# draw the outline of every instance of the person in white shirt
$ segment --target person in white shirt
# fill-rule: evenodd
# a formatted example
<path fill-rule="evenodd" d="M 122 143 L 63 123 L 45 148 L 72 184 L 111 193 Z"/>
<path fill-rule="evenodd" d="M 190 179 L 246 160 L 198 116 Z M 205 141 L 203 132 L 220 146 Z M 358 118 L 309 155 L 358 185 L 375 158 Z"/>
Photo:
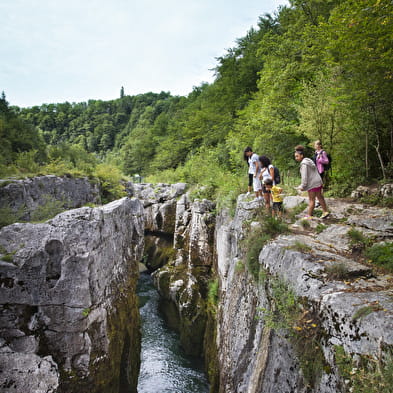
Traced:
<path fill-rule="evenodd" d="M 251 147 L 246 147 L 244 151 L 244 156 L 248 157 L 249 169 L 249 173 L 254 175 L 253 176 L 253 189 L 255 193 L 255 199 L 257 200 L 261 200 L 263 199 L 262 194 L 262 186 L 260 178 L 261 167 L 258 154 L 257 154 L 253 152 Z"/>

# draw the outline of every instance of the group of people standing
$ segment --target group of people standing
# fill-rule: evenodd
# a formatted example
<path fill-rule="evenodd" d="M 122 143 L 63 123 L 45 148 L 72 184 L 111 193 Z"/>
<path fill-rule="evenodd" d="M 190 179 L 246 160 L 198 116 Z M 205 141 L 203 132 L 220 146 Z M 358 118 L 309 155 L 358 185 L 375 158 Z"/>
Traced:
<path fill-rule="evenodd" d="M 253 152 L 251 147 L 246 147 L 244 151 L 244 157 L 247 161 L 249 166 L 248 175 L 249 175 L 248 190 L 248 195 L 252 192 L 252 188 L 255 193 L 255 201 L 264 201 L 266 209 L 270 212 L 271 199 L 273 203 L 273 210 L 271 214 L 281 216 L 283 210 L 282 205 L 283 200 L 282 193 L 283 189 L 276 184 L 274 173 L 274 168 L 269 158 L 263 155 L 261 156 Z"/>
<path fill-rule="evenodd" d="M 325 176 L 325 165 L 329 164 L 329 159 L 326 153 L 323 149 L 320 141 L 316 141 L 314 145 L 315 149 L 314 160 L 305 156 L 305 147 L 301 145 L 296 146 L 294 156 L 295 160 L 300 163 L 301 184 L 296 188 L 300 191 L 307 191 L 309 202 L 306 219 L 311 219 L 317 200 L 323 211 L 320 218 L 326 218 L 330 215 L 323 193 L 323 180 Z M 244 151 L 244 157 L 248 164 L 249 170 L 248 195 L 253 190 L 255 193 L 255 200 L 260 201 L 264 200 L 266 209 L 270 211 L 270 202 L 273 201 L 273 216 L 276 212 L 280 217 L 283 209 L 282 204 L 283 200 L 282 189 L 275 184 L 274 172 L 274 168 L 267 156 L 260 156 L 252 151 L 252 147 L 246 147 Z"/>

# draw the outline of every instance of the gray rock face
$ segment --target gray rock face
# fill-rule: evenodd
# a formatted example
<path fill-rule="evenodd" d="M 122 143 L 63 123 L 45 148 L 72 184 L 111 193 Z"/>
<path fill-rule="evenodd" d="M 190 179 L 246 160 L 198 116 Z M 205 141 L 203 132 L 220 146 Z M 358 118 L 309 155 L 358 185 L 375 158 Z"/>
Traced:
<path fill-rule="evenodd" d="M 30 214 L 49 200 L 55 200 L 63 202 L 64 208 L 71 208 L 80 207 L 88 203 L 100 204 L 100 192 L 98 184 L 93 184 L 86 178 L 59 177 L 52 175 L 47 175 L 21 180 L 15 180 L 5 185 L 0 184 L 0 208 L 11 208 L 15 213 L 24 207 L 25 213 L 21 218 L 27 222 L 30 218 Z"/>
<path fill-rule="evenodd" d="M 177 199 L 186 192 L 187 185 L 184 183 L 179 183 L 171 185 L 160 183 L 155 185 L 144 183 L 140 184 L 136 183 L 129 183 L 126 188 L 129 195 L 139 198 L 143 203 L 145 211 L 145 230 L 152 232 L 156 232 L 173 235 L 175 230 L 175 223 Z"/>
<path fill-rule="evenodd" d="M 142 203 L 135 199 L 124 198 L 98 208 L 86 207 L 68 211 L 43 224 L 14 224 L 0 229 L 0 288 L 1 310 L 0 327 L 1 331 L 0 366 L 0 384 L 5 392 L 55 392 L 57 385 L 60 392 L 91 391 L 119 392 L 119 387 L 135 393 L 139 361 L 139 316 L 135 290 L 138 277 L 138 263 L 142 256 L 144 219 Z"/>
<path fill-rule="evenodd" d="M 194 355 L 201 355 L 203 351 L 203 343 L 207 321 L 206 302 L 208 283 L 214 258 L 214 237 L 215 217 L 213 213 L 215 205 L 206 200 L 191 202 L 186 194 L 181 197 L 177 203 L 176 210 L 176 221 L 174 241 L 175 254 L 173 260 L 155 272 L 153 276 L 157 287 L 162 297 L 166 302 L 167 318 L 175 328 L 179 330 L 181 343 L 186 353 Z"/>
<path fill-rule="evenodd" d="M 393 324 L 392 281 L 391 276 L 371 274 L 371 267 L 360 263 L 353 259 L 348 231 L 353 227 L 368 236 L 381 241 L 391 239 L 393 217 L 390 209 L 366 208 L 362 205 L 355 205 L 342 201 L 328 201 L 333 217 L 327 221 L 316 219 L 316 223 L 324 223 L 325 229 L 319 234 L 313 230 L 314 222 L 307 231 L 298 224 L 291 235 L 282 235 L 266 244 L 259 253 L 259 265 L 263 273 L 257 281 L 248 273 L 241 244 L 247 233 L 243 223 L 254 220 L 256 205 L 239 197 L 237 211 L 233 219 L 223 212 L 217 219 L 216 232 L 217 268 L 220 281 L 220 298 L 217 319 L 217 345 L 220 374 L 220 393 L 309 392 L 330 393 L 345 392 L 345 385 L 336 360 L 336 350 L 341 347 L 351 359 L 363 355 L 378 358 L 383 349 L 393 345 Z M 285 310 L 277 311 L 277 294 L 282 296 L 292 292 L 302 304 L 304 319 L 297 320 L 299 333 L 294 335 L 295 327 L 271 323 L 271 315 L 285 315 Z M 307 323 L 313 323 L 314 341 L 307 341 L 307 335 L 300 332 L 307 328 Z M 338 279 L 334 274 L 338 266 L 343 270 L 344 276 Z M 315 347 L 316 342 L 319 349 L 308 358 L 307 349 Z M 319 371 L 312 371 L 311 363 L 319 366 Z"/>

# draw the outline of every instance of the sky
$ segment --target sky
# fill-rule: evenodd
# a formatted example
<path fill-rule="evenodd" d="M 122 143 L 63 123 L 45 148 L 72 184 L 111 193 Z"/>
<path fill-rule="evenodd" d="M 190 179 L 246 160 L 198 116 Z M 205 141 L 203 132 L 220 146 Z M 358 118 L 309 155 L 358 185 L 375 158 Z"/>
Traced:
<path fill-rule="evenodd" d="M 290 4 L 287 0 L 77 0 L 0 0 L 0 92 L 4 90 L 8 102 L 19 107 L 28 107 L 45 103 L 82 102 L 91 99 L 111 100 L 119 97 L 122 85 L 126 95 L 135 95 L 150 92 L 169 92 L 174 95 L 188 95 L 197 86 L 204 82 L 212 83 L 215 79 L 212 69 L 218 65 L 216 58 L 224 55 L 227 49 L 236 46 L 236 39 L 244 37 L 251 27 L 256 27 L 260 16 L 266 13 L 274 14 L 280 6 Z"/>

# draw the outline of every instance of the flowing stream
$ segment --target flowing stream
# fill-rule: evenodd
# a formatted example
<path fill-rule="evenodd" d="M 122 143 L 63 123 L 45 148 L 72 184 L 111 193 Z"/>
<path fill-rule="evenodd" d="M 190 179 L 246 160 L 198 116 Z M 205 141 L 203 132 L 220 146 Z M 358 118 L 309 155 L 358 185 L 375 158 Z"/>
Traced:
<path fill-rule="evenodd" d="M 141 274 L 138 286 L 138 291 L 140 306 L 140 311 L 142 322 L 142 341 L 141 366 L 138 384 L 138 393 L 208 393 L 209 387 L 206 376 L 203 369 L 203 364 L 202 360 L 195 358 L 186 356 L 180 346 L 179 337 L 177 333 L 166 327 L 165 323 L 158 310 L 159 299 L 159 295 L 153 284 L 150 274 Z"/>

